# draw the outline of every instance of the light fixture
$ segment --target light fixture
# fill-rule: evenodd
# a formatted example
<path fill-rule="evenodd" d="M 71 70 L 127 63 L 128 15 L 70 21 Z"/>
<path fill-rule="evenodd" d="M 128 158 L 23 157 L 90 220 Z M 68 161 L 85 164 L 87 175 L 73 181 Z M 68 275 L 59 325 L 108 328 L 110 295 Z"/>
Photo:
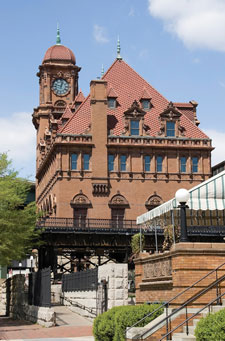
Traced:
<path fill-rule="evenodd" d="M 181 204 L 177 207 L 179 207 L 181 211 L 180 212 L 180 223 L 181 231 L 180 238 L 180 242 L 188 242 L 187 228 L 186 219 L 186 208 L 188 208 L 188 206 L 186 204 L 189 199 L 190 195 L 188 191 L 187 190 L 182 188 L 177 191 L 175 195 L 176 200 Z"/>
<path fill-rule="evenodd" d="M 181 203 L 185 203 L 189 200 L 190 196 L 189 192 L 185 189 L 182 188 L 178 190 L 175 195 L 176 200 L 181 204 Z"/>
<path fill-rule="evenodd" d="M 19 274 L 21 274 L 21 270 L 22 264 L 23 263 L 19 262 L 19 267 L 20 271 L 19 269 Z"/>
<path fill-rule="evenodd" d="M 30 257 L 30 258 L 31 265 L 30 270 L 32 273 L 33 265 L 33 260 L 34 258 L 32 254 Z"/>

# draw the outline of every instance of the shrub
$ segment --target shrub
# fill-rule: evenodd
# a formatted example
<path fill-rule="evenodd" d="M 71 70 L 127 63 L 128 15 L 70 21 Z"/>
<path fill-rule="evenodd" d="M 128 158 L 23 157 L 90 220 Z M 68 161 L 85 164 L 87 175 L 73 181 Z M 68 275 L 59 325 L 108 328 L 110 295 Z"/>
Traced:
<path fill-rule="evenodd" d="M 126 328 L 133 325 L 145 316 L 150 313 L 154 311 L 159 305 L 154 304 L 152 305 L 143 304 L 145 305 L 129 306 L 123 306 L 115 307 L 97 317 L 94 322 L 94 328 L 93 330 L 96 341 L 125 341 L 125 336 Z M 143 321 L 136 326 L 140 327 L 144 326 L 147 324 L 158 316 L 163 312 L 162 308 L 150 317 L 148 317 Z"/>
<path fill-rule="evenodd" d="M 196 341 L 224 341 L 225 339 L 225 308 L 220 311 L 212 314 L 207 315 L 207 317 L 203 318 L 199 321 L 195 330 Z"/>

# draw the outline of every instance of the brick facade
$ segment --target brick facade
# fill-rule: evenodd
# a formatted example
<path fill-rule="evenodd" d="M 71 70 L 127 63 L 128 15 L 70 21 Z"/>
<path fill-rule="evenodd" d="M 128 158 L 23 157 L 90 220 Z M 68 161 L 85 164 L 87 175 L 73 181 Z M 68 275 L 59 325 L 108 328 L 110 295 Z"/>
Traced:
<path fill-rule="evenodd" d="M 186 288 L 187 288 L 214 269 L 224 263 L 225 251 L 225 245 L 221 243 L 179 243 L 172 246 L 170 251 L 160 254 L 148 255 L 145 253 L 135 260 L 136 295 L 136 302 L 139 303 L 158 301 L 167 301 L 171 299 Z M 191 297 L 198 292 L 206 287 L 216 279 L 216 274 L 215 272 L 209 276 L 198 284 L 192 289 L 188 291 L 174 301 L 173 305 L 179 305 Z M 205 304 L 216 297 L 216 289 L 212 289 L 192 304 L 195 306 L 200 306 Z M 217 274 L 218 278 L 225 274 L 225 265 L 218 270 Z M 225 289 L 225 283 L 220 283 L 220 289 Z"/>
<path fill-rule="evenodd" d="M 37 145 L 36 200 L 38 208 L 47 216 L 72 218 L 83 214 L 86 218 L 111 219 L 113 215 L 120 219 L 134 220 L 149 209 L 173 197 L 177 189 L 183 187 L 188 189 L 208 178 L 211 174 L 211 141 L 198 127 L 199 122 L 196 116 L 196 102 L 182 103 L 170 103 L 144 80 L 120 58 L 116 60 L 101 80 L 92 80 L 90 86 L 90 94 L 84 101 L 78 87 L 78 74 L 81 68 L 75 65 L 75 58 L 71 50 L 68 58 L 68 49 L 60 45 L 59 53 L 57 49 L 50 48 L 37 74 L 40 80 L 40 102 L 33 115 L 33 122 L 37 131 Z M 64 94 L 54 92 L 54 81 L 58 79 L 67 81 L 68 91 Z M 166 124 L 170 121 L 175 123 L 174 138 L 167 137 Z M 138 122 L 138 136 L 132 134 L 131 120 Z M 180 159 L 183 155 L 186 159 L 186 171 L 181 173 Z M 197 157 L 198 163 L 197 173 L 192 170 L 192 157 Z M 113 155 L 113 170 L 108 170 L 108 155 Z M 115 109 L 107 107 L 110 98 L 115 100 L 116 105 Z M 157 169 L 157 156 L 162 156 L 161 169 Z M 150 169 L 146 169 L 145 160 L 146 154 L 150 159 Z M 76 154 L 76 168 L 72 167 L 72 154 Z M 149 101 L 149 108 L 142 109 L 143 100 Z M 121 155 L 125 157 L 125 165 L 122 166 Z M 55 57 L 51 61 L 51 54 L 54 49 Z M 85 157 L 89 158 L 88 163 L 85 168 Z"/>

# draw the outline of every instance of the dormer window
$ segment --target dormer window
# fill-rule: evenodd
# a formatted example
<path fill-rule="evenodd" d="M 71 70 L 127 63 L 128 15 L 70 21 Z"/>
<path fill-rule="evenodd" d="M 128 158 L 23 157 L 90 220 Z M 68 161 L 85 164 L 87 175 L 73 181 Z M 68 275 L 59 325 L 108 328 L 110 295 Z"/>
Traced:
<path fill-rule="evenodd" d="M 117 108 L 116 107 L 116 98 L 108 98 L 108 108 L 113 109 Z"/>
<path fill-rule="evenodd" d="M 181 119 L 182 113 L 176 108 L 172 102 L 170 102 L 165 110 L 159 115 L 160 119 L 160 130 L 158 133 L 159 136 L 168 137 L 178 137 L 185 136 L 185 129 L 181 124 Z"/>
<path fill-rule="evenodd" d="M 139 136 L 139 120 L 131 120 L 130 123 L 130 135 L 132 136 L 136 135 L 134 136 Z"/>
<path fill-rule="evenodd" d="M 148 99 L 141 99 L 141 101 L 142 109 L 148 111 L 150 108 L 150 100 Z"/>
<path fill-rule="evenodd" d="M 134 136 L 142 136 L 144 135 L 146 130 L 146 126 L 144 124 L 144 116 L 146 113 L 146 111 L 142 110 L 139 103 L 135 100 L 131 106 L 128 110 L 124 112 L 124 129 L 122 133 L 127 135 Z"/>
<path fill-rule="evenodd" d="M 175 137 L 175 122 L 171 121 L 167 121 L 166 124 L 166 133 L 167 137 Z"/>

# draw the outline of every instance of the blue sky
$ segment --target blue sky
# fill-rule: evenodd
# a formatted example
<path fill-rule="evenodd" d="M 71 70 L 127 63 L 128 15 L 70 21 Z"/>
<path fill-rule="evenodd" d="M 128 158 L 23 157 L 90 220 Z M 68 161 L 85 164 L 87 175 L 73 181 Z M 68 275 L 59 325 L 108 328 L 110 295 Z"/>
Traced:
<path fill-rule="evenodd" d="M 0 3 L 0 30 L 1 34 L 0 75 L 1 79 L 0 86 L 1 99 L 0 112 L 0 153 L 7 150 L 15 168 L 20 171 L 20 175 L 34 179 L 35 169 L 35 130 L 31 123 L 31 115 L 34 107 L 38 107 L 39 87 L 36 75 L 46 50 L 55 43 L 57 22 L 59 23 L 62 43 L 72 49 L 76 56 L 77 64 L 82 67 L 78 84 L 86 96 L 89 91 L 90 80 L 100 76 L 102 63 L 106 72 L 116 57 L 116 43 L 119 34 L 121 45 L 121 54 L 124 60 L 169 100 L 178 102 L 194 100 L 199 103 L 197 110 L 200 126 L 212 139 L 216 149 L 213 153 L 213 164 L 225 160 L 223 145 L 225 138 L 225 0 L 116 0 L 112 1 L 100 0 L 63 0 L 7 0 Z"/>

